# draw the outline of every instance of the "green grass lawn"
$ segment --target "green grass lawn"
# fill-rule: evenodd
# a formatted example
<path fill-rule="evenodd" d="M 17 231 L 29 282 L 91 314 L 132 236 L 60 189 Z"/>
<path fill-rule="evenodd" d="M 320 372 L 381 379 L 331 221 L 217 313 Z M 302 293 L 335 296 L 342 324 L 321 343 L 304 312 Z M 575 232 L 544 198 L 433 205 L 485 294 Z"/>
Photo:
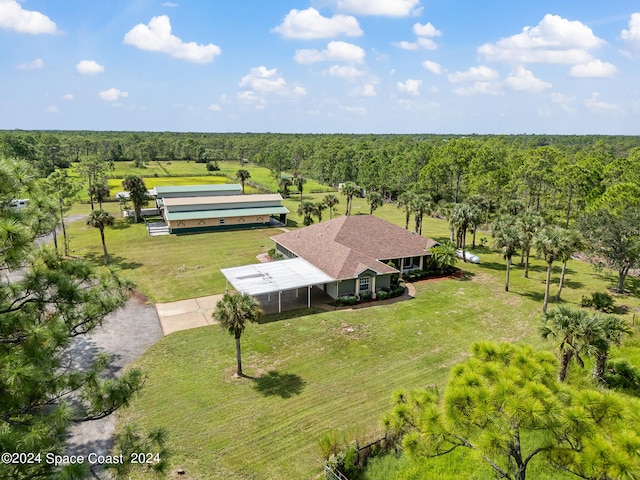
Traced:
<path fill-rule="evenodd" d="M 134 422 L 147 428 L 162 426 L 168 430 L 173 456 L 170 462 L 196 478 L 306 479 L 316 477 L 323 465 L 317 441 L 325 430 L 350 428 L 372 433 L 378 431 L 382 413 L 390 407 L 390 396 L 394 390 L 435 384 L 442 385 L 451 366 L 465 357 L 472 343 L 482 339 L 501 341 L 536 341 L 537 301 L 523 296 L 493 292 L 500 287 L 492 278 L 479 272 L 469 280 L 454 280 L 417 284 L 417 297 L 412 300 L 351 311 L 319 312 L 298 311 L 296 315 L 284 314 L 248 328 L 242 338 L 245 372 L 255 379 L 233 379 L 235 357 L 233 339 L 217 326 L 176 333 L 162 339 L 137 362 L 149 375 L 143 394 L 120 416 L 123 422 Z M 496 302 L 485 301 L 490 293 Z"/>
<path fill-rule="evenodd" d="M 263 323 L 249 326 L 242 339 L 245 372 L 254 379 L 232 379 L 235 363 L 233 338 L 216 326 L 174 333 L 162 339 L 135 363 L 150 376 L 141 395 L 120 416 L 120 424 L 132 421 L 146 428 L 164 426 L 169 434 L 172 468 L 183 467 L 192 478 L 258 479 L 313 478 L 321 474 L 322 462 L 318 441 L 323 431 L 353 429 L 374 436 L 380 432 L 380 417 L 391 406 L 391 393 L 398 388 L 412 389 L 434 384 L 443 387 L 449 368 L 466 357 L 473 342 L 484 340 L 525 342 L 550 348 L 537 335 L 547 265 L 533 258 L 529 280 L 522 277 L 523 269 L 514 265 L 510 292 L 504 292 L 505 261 L 486 247 L 476 249 L 482 260 L 481 265 L 459 264 L 467 274 L 464 279 L 416 283 L 417 298 L 388 305 L 341 311 L 304 310 L 267 317 Z M 280 232 L 271 228 L 180 236 L 148 237 L 144 226 L 121 223 L 106 230 L 106 242 L 115 261 L 152 301 L 169 301 L 223 292 L 224 280 L 219 268 L 256 262 L 256 256 L 274 246 L 269 237 Z M 596 272 L 589 264 L 571 260 L 562 300 L 575 307 L 583 294 L 609 288 L 616 279 L 606 271 Z M 101 261 L 100 233 L 79 222 L 70 226 L 72 254 Z M 628 305 L 627 319 L 640 310 L 640 281 L 629 279 L 633 295 L 616 296 L 617 305 Z M 450 234 L 445 221 L 427 218 L 422 234 L 441 240 Z M 404 213 L 390 204 L 378 209 L 375 214 L 404 227 Z M 355 199 L 353 212 L 369 212 L 364 199 Z M 554 266 L 551 293 L 555 293 L 560 271 L 560 264 Z M 284 202 L 295 213 L 299 199 L 294 196 Z M 319 201 L 325 194 L 305 194 L 304 198 Z M 290 226 L 300 225 L 300 217 L 292 212 Z M 344 196 L 337 211 L 344 214 Z M 79 214 L 85 206 L 73 208 Z"/>

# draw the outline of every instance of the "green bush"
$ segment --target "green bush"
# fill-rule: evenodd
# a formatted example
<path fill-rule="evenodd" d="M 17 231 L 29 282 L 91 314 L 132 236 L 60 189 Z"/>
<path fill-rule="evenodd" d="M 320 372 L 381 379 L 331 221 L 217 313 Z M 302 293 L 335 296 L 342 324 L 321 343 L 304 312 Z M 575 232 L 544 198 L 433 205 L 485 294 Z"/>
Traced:
<path fill-rule="evenodd" d="M 388 297 L 389 299 L 389 292 L 388 292 L 384 290 L 380 290 L 376 293 L 378 301 L 379 300 L 386 300 Z"/>
<path fill-rule="evenodd" d="M 389 291 L 389 298 L 393 298 L 398 297 L 403 295 L 405 291 L 405 289 L 404 285 L 401 285 Z"/>
<path fill-rule="evenodd" d="M 218 165 L 217 161 L 209 161 L 208 163 L 207 161 L 206 167 L 207 171 L 211 172 L 212 171 L 219 171 L 220 169 Z"/>
<path fill-rule="evenodd" d="M 274 260 L 279 260 L 283 259 L 283 255 L 278 251 L 277 252 L 276 248 L 272 248 L 268 250 L 268 254 L 271 259 Z"/>
<path fill-rule="evenodd" d="M 613 297 L 609 294 L 605 292 L 593 292 L 590 297 L 582 296 L 580 303 L 580 307 L 590 307 L 603 312 L 608 313 L 612 313 L 615 309 L 614 305 L 615 301 Z"/>
<path fill-rule="evenodd" d="M 351 306 L 355 305 L 358 301 L 358 298 L 354 295 L 344 295 L 346 296 L 342 296 L 338 297 L 335 303 L 339 306 Z"/>
<path fill-rule="evenodd" d="M 360 295 L 360 300 L 363 301 L 368 301 L 372 300 L 373 296 L 373 292 L 369 291 L 365 292 L 361 292 Z"/>

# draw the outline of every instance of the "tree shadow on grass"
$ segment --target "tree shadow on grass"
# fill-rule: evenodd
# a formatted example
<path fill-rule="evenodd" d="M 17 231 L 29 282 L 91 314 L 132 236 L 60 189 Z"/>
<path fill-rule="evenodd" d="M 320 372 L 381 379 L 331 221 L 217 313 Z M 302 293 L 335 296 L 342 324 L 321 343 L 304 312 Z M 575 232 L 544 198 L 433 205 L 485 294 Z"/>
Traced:
<path fill-rule="evenodd" d="M 537 302 L 541 302 L 540 303 L 542 307 L 542 303 L 544 300 L 544 291 L 540 292 L 518 292 L 519 295 L 529 298 Z M 556 300 L 553 300 L 554 296 L 550 292 L 549 307 L 550 309 L 552 305 L 552 303 Z"/>
<path fill-rule="evenodd" d="M 123 257 L 110 254 L 110 261 L 109 265 L 119 268 L 123 270 L 129 270 L 139 268 L 144 265 L 143 264 L 136 262 L 127 261 L 127 259 Z M 104 264 L 104 255 L 95 253 L 89 253 L 84 256 L 84 259 L 93 263 L 100 264 Z"/>
<path fill-rule="evenodd" d="M 278 396 L 282 398 L 290 398 L 295 395 L 299 395 L 302 391 L 306 383 L 299 375 L 287 373 L 282 373 L 272 370 L 258 377 L 252 379 L 254 382 L 254 389 L 264 396 Z"/>
<path fill-rule="evenodd" d="M 479 264 L 481 268 L 485 268 L 493 270 L 502 271 L 506 271 L 506 262 L 504 263 L 490 262 L 482 262 Z M 511 268 L 511 272 L 515 271 L 514 270 L 514 265 L 512 264 Z"/>
<path fill-rule="evenodd" d="M 585 285 L 583 282 L 565 279 L 563 283 L 563 288 L 576 289 L 580 289 L 584 287 Z"/>

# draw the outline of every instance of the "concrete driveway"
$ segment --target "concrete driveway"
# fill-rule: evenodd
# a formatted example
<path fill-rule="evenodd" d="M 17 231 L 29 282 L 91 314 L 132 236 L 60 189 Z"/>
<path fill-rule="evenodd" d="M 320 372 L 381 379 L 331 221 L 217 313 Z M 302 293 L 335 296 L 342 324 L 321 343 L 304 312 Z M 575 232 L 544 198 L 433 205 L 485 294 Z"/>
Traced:
<path fill-rule="evenodd" d="M 157 303 L 155 306 L 162 330 L 163 334 L 167 335 L 176 331 L 210 325 L 215 323 L 211 318 L 217 302 L 222 298 L 222 294 L 208 296 L 167 303 Z"/>

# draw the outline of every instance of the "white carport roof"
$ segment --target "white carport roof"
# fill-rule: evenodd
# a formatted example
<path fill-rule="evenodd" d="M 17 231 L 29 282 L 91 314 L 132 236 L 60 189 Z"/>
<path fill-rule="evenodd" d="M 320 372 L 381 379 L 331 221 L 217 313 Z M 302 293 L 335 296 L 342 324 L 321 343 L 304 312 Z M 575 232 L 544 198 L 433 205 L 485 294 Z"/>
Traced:
<path fill-rule="evenodd" d="M 292 258 L 278 261 L 221 269 L 222 273 L 228 281 L 237 291 L 254 296 L 264 294 L 278 292 L 328 283 L 336 280 L 302 258 Z"/>

